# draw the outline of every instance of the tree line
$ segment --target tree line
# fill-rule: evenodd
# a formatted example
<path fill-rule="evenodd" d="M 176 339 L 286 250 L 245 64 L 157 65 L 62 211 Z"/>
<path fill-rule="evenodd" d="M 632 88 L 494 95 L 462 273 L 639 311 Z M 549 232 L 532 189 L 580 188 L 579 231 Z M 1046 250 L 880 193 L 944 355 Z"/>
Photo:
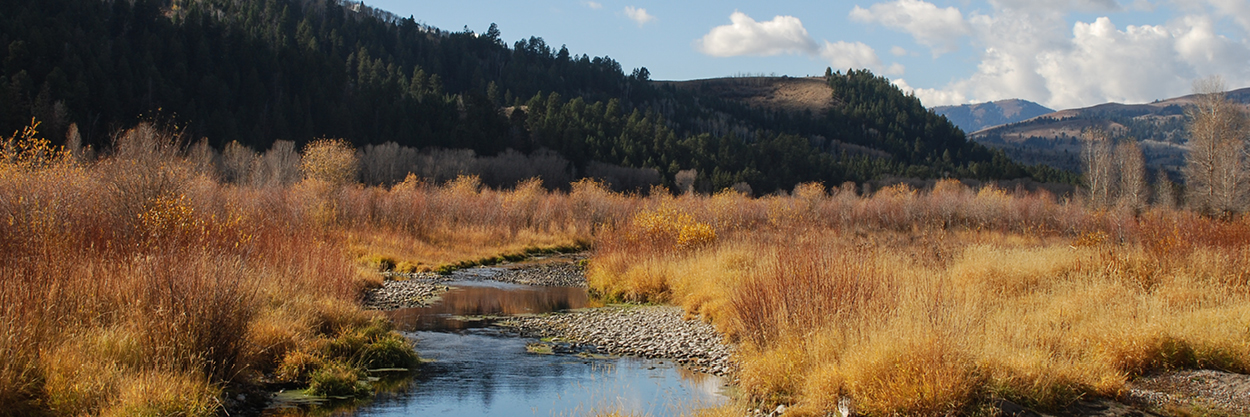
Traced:
<path fill-rule="evenodd" d="M 1123 207 L 1139 212 L 1149 204 L 1171 207 L 1181 202 L 1204 215 L 1226 218 L 1245 212 L 1250 206 L 1250 117 L 1244 108 L 1226 97 L 1224 84 L 1219 76 L 1195 81 L 1196 101 L 1184 109 L 1189 147 L 1182 173 L 1185 181 L 1182 191 L 1172 182 L 1164 170 L 1159 170 L 1152 190 L 1140 147 L 1132 137 L 1126 136 L 1116 139 L 1103 130 L 1092 129 L 1085 132 L 1085 147 L 1082 154 L 1085 170 L 1085 183 L 1090 204 L 1100 208 Z"/>
<path fill-rule="evenodd" d="M 838 106 L 820 113 L 760 109 L 651 83 L 646 67 L 627 72 L 611 58 L 575 54 L 533 36 L 507 45 L 495 24 L 483 33 L 444 31 L 356 3 L 333 0 L 42 0 L 0 0 L 0 131 L 14 131 L 36 119 L 54 138 L 73 127 L 84 147 L 108 148 L 112 133 L 135 123 L 136 116 L 165 117 L 177 124 L 187 137 L 204 138 L 221 153 L 234 141 L 253 149 L 266 149 L 283 140 L 298 146 L 317 137 L 345 138 L 358 148 L 389 143 L 431 154 L 435 148 L 469 150 L 481 158 L 513 153 L 554 152 L 569 162 L 565 175 L 576 178 L 607 166 L 658 171 L 662 184 L 674 186 L 679 171 L 695 170 L 697 188 L 715 190 L 743 182 L 762 194 L 809 181 L 837 183 L 886 177 L 1006 179 L 1032 176 L 1040 180 L 1074 182 L 1075 175 L 1041 166 L 1025 167 L 1000 152 L 967 140 L 962 131 L 869 71 L 825 72 Z M 847 151 L 847 144 L 880 151 L 869 154 Z"/>

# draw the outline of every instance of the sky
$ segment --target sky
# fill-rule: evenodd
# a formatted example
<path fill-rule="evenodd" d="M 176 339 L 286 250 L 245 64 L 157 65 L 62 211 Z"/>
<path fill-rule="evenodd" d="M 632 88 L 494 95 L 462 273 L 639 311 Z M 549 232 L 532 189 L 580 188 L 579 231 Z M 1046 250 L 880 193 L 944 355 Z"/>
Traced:
<path fill-rule="evenodd" d="M 1219 75 L 1229 89 L 1250 87 L 1250 0 L 938 0 L 772 1 L 530 0 L 524 2 L 491 0 L 364 0 L 368 5 L 445 30 L 484 32 L 495 22 L 507 44 L 536 35 L 555 48 L 565 44 L 573 55 L 608 56 L 620 62 L 626 72 L 645 66 L 654 80 L 684 80 L 743 75 L 822 75 L 827 66 L 837 71 L 866 68 L 889 79 L 904 90 L 915 94 L 927 106 L 973 103 L 1015 98 L 1033 101 L 1056 110 L 1090 106 L 1107 102 L 1142 103 L 1190 94 L 1195 80 Z"/>

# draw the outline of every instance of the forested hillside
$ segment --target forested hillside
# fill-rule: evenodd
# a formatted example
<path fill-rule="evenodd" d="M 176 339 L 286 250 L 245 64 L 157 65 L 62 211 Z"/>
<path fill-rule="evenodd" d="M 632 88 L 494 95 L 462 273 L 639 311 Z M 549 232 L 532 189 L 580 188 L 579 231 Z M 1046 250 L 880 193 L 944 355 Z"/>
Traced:
<path fill-rule="evenodd" d="M 1032 175 L 1042 180 L 1073 180 L 1070 174 L 1019 165 L 1000 152 L 969 141 L 947 120 L 924 109 L 916 98 L 904 95 L 883 78 L 865 71 L 827 72 L 834 106 L 824 111 L 769 109 L 651 82 L 645 67 L 627 72 L 612 58 L 573 54 L 533 36 L 508 45 L 494 24 L 485 33 L 447 32 L 359 4 L 334 0 L 40 0 L 0 0 L 0 132 L 13 132 L 37 119 L 46 135 L 59 141 L 74 124 L 84 144 L 107 152 L 111 134 L 143 117 L 163 118 L 180 125 L 189 141 L 204 137 L 217 150 L 234 141 L 262 151 L 279 139 L 303 143 L 318 137 L 345 137 L 359 148 L 391 142 L 408 149 L 467 149 L 484 158 L 510 149 L 527 155 L 546 150 L 557 152 L 568 178 L 625 168 L 646 170 L 671 187 L 679 171 L 695 169 L 697 189 L 712 191 L 746 182 L 757 194 L 790 187 L 803 180 L 836 183 L 889 177 L 1005 179 Z M 875 150 L 871 152 L 847 152 L 847 144 Z"/>

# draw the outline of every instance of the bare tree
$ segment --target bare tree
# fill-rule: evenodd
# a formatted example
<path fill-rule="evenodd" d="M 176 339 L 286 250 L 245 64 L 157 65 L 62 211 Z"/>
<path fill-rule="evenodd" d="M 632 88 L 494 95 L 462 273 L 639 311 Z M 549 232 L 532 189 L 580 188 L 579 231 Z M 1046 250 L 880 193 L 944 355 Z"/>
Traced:
<path fill-rule="evenodd" d="M 1115 186 L 1117 182 L 1112 140 L 1106 132 L 1100 129 L 1090 129 L 1084 132 L 1085 146 L 1082 156 L 1086 170 L 1085 174 L 1091 205 L 1097 208 L 1104 208 L 1110 206 L 1115 200 Z"/>
<path fill-rule="evenodd" d="M 1224 94 L 1225 87 L 1219 76 L 1196 81 L 1194 87 L 1198 96 L 1194 105 L 1187 110 L 1190 131 L 1189 150 L 1185 171 L 1189 202 L 1195 209 L 1210 215 L 1227 216 L 1244 209 L 1247 180 L 1246 170 L 1247 132 L 1246 114 L 1237 105 L 1227 100 Z"/>
<path fill-rule="evenodd" d="M 1165 209 L 1173 209 L 1177 205 L 1175 192 L 1175 187 L 1166 170 L 1160 169 L 1155 183 L 1154 200 L 1154 206 Z"/>
<path fill-rule="evenodd" d="M 286 186 L 298 182 L 301 178 L 301 158 L 296 150 L 294 141 L 278 140 L 255 162 L 255 169 L 252 176 L 252 183 L 257 186 Z"/>
<path fill-rule="evenodd" d="M 247 184 L 250 179 L 254 164 L 257 158 L 256 152 L 250 148 L 236 141 L 231 141 L 224 149 L 221 156 L 221 163 L 219 167 L 222 178 L 225 182 L 239 184 Z"/>
<path fill-rule="evenodd" d="M 218 178 L 219 173 L 217 167 L 220 156 L 216 150 L 209 144 L 207 138 L 202 138 L 187 149 L 187 158 L 190 165 L 194 172 L 214 179 Z"/>
<path fill-rule="evenodd" d="M 1116 146 L 1115 150 L 1116 158 L 1116 164 L 1119 170 L 1119 204 L 1138 213 L 1146 207 L 1149 190 L 1143 156 L 1141 149 L 1138 145 L 1136 140 L 1129 138 Z"/>
<path fill-rule="evenodd" d="M 687 170 L 682 170 L 677 173 L 675 177 L 675 184 L 679 193 L 689 193 L 693 192 L 696 178 L 697 178 L 698 174 L 697 170 L 693 169 L 689 169 Z"/>

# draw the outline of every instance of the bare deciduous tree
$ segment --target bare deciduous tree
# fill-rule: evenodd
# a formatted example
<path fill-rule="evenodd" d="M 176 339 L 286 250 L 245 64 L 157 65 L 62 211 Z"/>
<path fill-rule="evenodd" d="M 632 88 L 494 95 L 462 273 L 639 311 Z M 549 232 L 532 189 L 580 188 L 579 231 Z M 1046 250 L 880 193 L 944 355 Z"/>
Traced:
<path fill-rule="evenodd" d="M 1146 171 L 1142 152 L 1135 139 L 1130 138 L 1115 146 L 1116 165 L 1119 169 L 1119 204 L 1137 213 L 1144 209 L 1147 203 L 1149 190 Z"/>
<path fill-rule="evenodd" d="M 217 167 L 220 156 L 216 150 L 209 144 L 207 138 L 202 138 L 187 149 L 187 158 L 194 172 L 214 179 L 218 178 L 219 172 Z"/>
<path fill-rule="evenodd" d="M 1085 175 L 1091 204 L 1097 208 L 1104 208 L 1110 206 L 1115 200 L 1115 192 L 1114 188 L 1117 182 L 1112 140 L 1106 132 L 1100 129 L 1091 129 L 1084 132 L 1085 146 L 1082 156 L 1086 170 Z"/>
<path fill-rule="evenodd" d="M 255 169 L 252 175 L 252 183 L 257 186 L 286 186 L 298 182 L 301 178 L 300 168 L 302 159 L 296 150 L 294 141 L 278 140 L 255 162 Z"/>
<path fill-rule="evenodd" d="M 1224 93 L 1225 87 L 1219 76 L 1195 81 L 1195 91 L 1198 95 L 1195 104 L 1187 110 L 1190 136 L 1188 156 L 1185 171 L 1189 204 L 1196 209 L 1210 215 L 1226 216 L 1240 211 L 1244 208 L 1247 180 L 1246 170 L 1247 132 L 1246 116 L 1240 107 L 1226 99 Z"/>
<path fill-rule="evenodd" d="M 1155 183 L 1154 200 L 1154 205 L 1159 208 L 1168 209 L 1175 208 L 1177 204 L 1175 187 L 1166 170 L 1160 169 Z"/>
<path fill-rule="evenodd" d="M 222 152 L 221 161 L 219 168 L 222 180 L 229 183 L 241 184 L 245 184 L 249 183 L 254 163 L 257 158 L 256 152 L 250 148 L 236 141 L 232 141 L 226 145 Z"/>
<path fill-rule="evenodd" d="M 682 170 L 677 173 L 675 177 L 675 184 L 679 193 L 693 193 L 695 181 L 698 175 L 697 169 L 689 169 L 687 170 Z"/>

